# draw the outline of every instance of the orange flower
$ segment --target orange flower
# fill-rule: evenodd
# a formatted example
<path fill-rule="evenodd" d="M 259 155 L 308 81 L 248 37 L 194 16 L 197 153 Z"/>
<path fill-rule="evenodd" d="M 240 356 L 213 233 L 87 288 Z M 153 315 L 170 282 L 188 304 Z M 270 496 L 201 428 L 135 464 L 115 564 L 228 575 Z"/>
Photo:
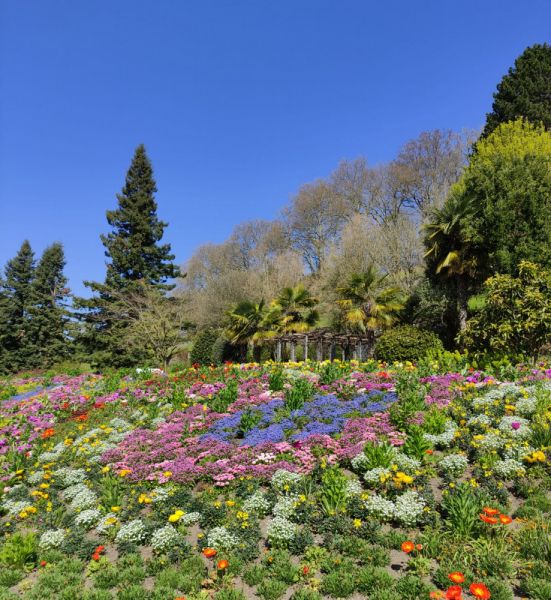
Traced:
<path fill-rule="evenodd" d="M 48 563 L 46 561 L 41 561 L 40 566 L 44 566 Z"/>
<path fill-rule="evenodd" d="M 491 509 L 491 508 L 486 507 L 483 509 L 486 514 L 491 516 L 495 515 L 499 513 L 499 510 L 495 509 Z"/>
<path fill-rule="evenodd" d="M 424 451 L 428 454 L 433 454 L 434 452 L 434 451 L 429 449 L 429 450 Z"/>
<path fill-rule="evenodd" d="M 466 580 L 462 572 L 455 572 L 448 575 L 449 579 L 453 582 L 457 584 L 462 583 Z"/>
<path fill-rule="evenodd" d="M 415 546 L 412 541 L 406 541 L 408 542 L 404 542 L 401 546 L 402 551 L 408 553 L 414 550 Z"/>
<path fill-rule="evenodd" d="M 53 428 L 48 428 L 42 433 L 41 438 L 42 439 L 44 439 L 53 435 L 54 435 L 55 432 Z"/>
<path fill-rule="evenodd" d="M 484 584 L 478 583 L 473 583 L 470 587 L 471 593 L 477 598 L 484 600 L 488 600 L 491 596 L 489 591 Z"/>
<path fill-rule="evenodd" d="M 222 570 L 227 568 L 228 566 L 228 562 L 225 560 L 220 560 L 218 563 L 218 569 L 220 569 Z"/>
<path fill-rule="evenodd" d="M 92 556 L 93 560 L 97 560 L 96 561 L 100 559 L 100 558 L 99 554 L 95 553 Z"/>
<path fill-rule="evenodd" d="M 443 591 L 439 590 L 435 591 L 430 592 L 429 597 L 430 598 L 438 599 L 445 598 L 445 595 Z"/>
<path fill-rule="evenodd" d="M 216 550 L 209 548 L 207 548 L 203 550 L 203 554 L 207 557 L 209 558 L 214 556 L 216 554 Z"/>
<path fill-rule="evenodd" d="M 446 599 L 451 600 L 457 600 L 461 599 L 462 594 L 462 590 L 461 586 L 457 585 L 449 588 L 446 593 Z"/>
<path fill-rule="evenodd" d="M 500 522 L 504 524 L 508 524 L 512 522 L 512 519 L 506 515 L 500 514 L 499 517 Z"/>
<path fill-rule="evenodd" d="M 479 514 L 480 518 L 484 521 L 490 524 L 494 524 L 497 523 L 497 519 L 494 517 L 489 517 L 485 515 L 481 514 Z"/>
<path fill-rule="evenodd" d="M 417 550 L 420 551 L 424 548 L 423 547 L 421 544 L 417 544 L 416 547 Z"/>

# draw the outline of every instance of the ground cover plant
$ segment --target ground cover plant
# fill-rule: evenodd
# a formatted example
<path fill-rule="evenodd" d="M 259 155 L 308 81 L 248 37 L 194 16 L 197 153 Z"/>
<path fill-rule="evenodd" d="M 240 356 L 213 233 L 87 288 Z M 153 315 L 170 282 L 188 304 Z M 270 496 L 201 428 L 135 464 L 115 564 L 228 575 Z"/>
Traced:
<path fill-rule="evenodd" d="M 493 367 L 485 372 L 470 366 L 466 355 L 442 354 L 414 365 L 346 362 L 225 365 L 219 368 L 194 367 L 167 375 L 122 371 L 117 373 L 53 375 L 0 381 L 0 529 L 0 598 L 50 599 L 269 599 L 370 598 L 381 600 L 439 598 L 551 599 L 551 545 L 548 528 L 551 520 L 551 371 L 546 364 Z"/>

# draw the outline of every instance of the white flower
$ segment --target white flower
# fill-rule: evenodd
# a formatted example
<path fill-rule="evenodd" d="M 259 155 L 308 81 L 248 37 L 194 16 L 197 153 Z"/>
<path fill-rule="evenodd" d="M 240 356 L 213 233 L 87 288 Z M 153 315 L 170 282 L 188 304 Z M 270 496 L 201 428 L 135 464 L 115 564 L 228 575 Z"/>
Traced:
<path fill-rule="evenodd" d="M 395 519 L 401 524 L 406 527 L 412 527 L 418 522 L 424 511 L 425 501 L 420 497 L 416 491 L 410 490 L 397 498 L 395 502 Z"/>
<path fill-rule="evenodd" d="M 145 527 L 141 520 L 134 520 L 129 523 L 122 526 L 118 533 L 115 539 L 117 543 L 124 541 L 128 541 L 136 543 L 140 543 L 144 542 L 146 538 Z"/>
<path fill-rule="evenodd" d="M 78 526 L 88 530 L 95 526 L 96 524 L 102 516 L 101 512 L 96 509 L 90 509 L 81 511 L 75 518 L 75 524 Z"/>
<path fill-rule="evenodd" d="M 65 532 L 61 530 L 53 531 L 55 530 L 50 530 L 42 533 L 39 543 L 39 547 L 44 550 L 51 550 L 58 549 L 62 544 L 65 538 Z"/>
<path fill-rule="evenodd" d="M 391 521 L 394 517 L 395 509 L 395 504 L 392 502 L 376 494 L 371 496 L 370 496 L 365 505 L 366 509 L 370 512 L 370 514 L 380 521 L 385 522 Z"/>
<path fill-rule="evenodd" d="M 239 538 L 227 530 L 227 527 L 216 527 L 209 532 L 207 538 L 209 547 L 219 551 L 227 551 L 236 548 L 239 544 Z"/>
<path fill-rule="evenodd" d="M 295 536 L 298 526 L 281 516 L 277 516 L 270 521 L 267 530 L 267 539 L 275 546 L 284 546 Z"/>
<path fill-rule="evenodd" d="M 152 536 L 151 540 L 151 544 L 154 550 L 158 552 L 163 552 L 167 550 L 172 546 L 174 546 L 179 536 L 177 532 L 170 524 L 164 527 L 155 531 Z"/>
<path fill-rule="evenodd" d="M 465 455 L 459 454 L 456 454 L 445 457 L 439 463 L 439 467 L 444 471 L 455 477 L 458 477 L 464 473 L 468 466 L 468 459 Z"/>
<path fill-rule="evenodd" d="M 517 476 L 521 476 L 525 474 L 526 470 L 521 463 L 513 459 L 507 459 L 502 461 L 498 462 L 493 466 L 493 470 L 496 474 L 504 479 L 511 479 Z"/>
<path fill-rule="evenodd" d="M 286 486 L 291 486 L 300 483 L 302 477 L 300 474 L 296 473 L 283 469 L 278 469 L 274 474 L 271 479 L 271 483 L 272 487 L 279 491 L 284 491 Z"/>
<path fill-rule="evenodd" d="M 424 434 L 423 437 L 428 441 L 434 444 L 445 448 L 451 445 L 455 438 L 455 434 L 457 430 L 457 426 L 454 421 L 449 420 L 444 424 L 445 430 L 443 433 L 438 435 Z"/>
<path fill-rule="evenodd" d="M 265 498 L 265 496 L 262 492 L 258 491 L 257 492 L 245 500 L 243 504 L 243 510 L 248 513 L 255 513 L 261 518 L 265 516 L 268 512 L 270 508 L 270 504 Z"/>

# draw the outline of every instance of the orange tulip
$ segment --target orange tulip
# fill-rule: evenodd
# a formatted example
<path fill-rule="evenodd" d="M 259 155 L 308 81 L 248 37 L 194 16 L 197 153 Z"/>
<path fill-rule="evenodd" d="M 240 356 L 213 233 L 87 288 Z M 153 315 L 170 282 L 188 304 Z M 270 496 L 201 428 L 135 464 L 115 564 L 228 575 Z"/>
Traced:
<path fill-rule="evenodd" d="M 484 584 L 478 583 L 473 583 L 470 587 L 471 593 L 477 598 L 484 600 L 488 600 L 491 596 L 489 591 Z"/>
<path fill-rule="evenodd" d="M 220 569 L 222 570 L 227 568 L 228 566 L 228 562 L 225 560 L 220 560 L 218 563 L 218 569 Z"/>
<path fill-rule="evenodd" d="M 216 550 L 209 548 L 207 548 L 203 550 L 203 554 L 207 557 L 209 558 L 214 556 L 216 554 Z"/>
<path fill-rule="evenodd" d="M 466 580 L 462 572 L 455 572 L 448 575 L 449 579 L 453 582 L 457 584 L 462 583 Z"/>
<path fill-rule="evenodd" d="M 494 524 L 497 523 L 497 519 L 494 517 L 489 517 L 485 515 L 481 514 L 479 514 L 480 518 L 484 521 L 490 524 Z"/>
<path fill-rule="evenodd" d="M 499 513 L 499 510 L 495 509 L 491 509 L 491 508 L 486 507 L 483 509 L 486 514 L 491 516 L 495 515 Z"/>
<path fill-rule="evenodd" d="M 401 546 L 402 551 L 408 553 L 414 550 L 415 546 L 412 541 L 406 541 L 408 542 L 404 542 Z"/>
<path fill-rule="evenodd" d="M 506 515 L 500 514 L 499 518 L 500 522 L 504 524 L 508 524 L 512 522 L 512 519 Z"/>

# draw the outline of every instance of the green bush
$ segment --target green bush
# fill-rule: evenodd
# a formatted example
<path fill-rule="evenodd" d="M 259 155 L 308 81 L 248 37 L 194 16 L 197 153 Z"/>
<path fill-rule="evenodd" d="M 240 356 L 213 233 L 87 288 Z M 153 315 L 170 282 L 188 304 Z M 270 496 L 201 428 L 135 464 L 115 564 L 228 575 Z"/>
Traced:
<path fill-rule="evenodd" d="M 215 343 L 219 336 L 219 332 L 214 330 L 202 330 L 197 336 L 190 354 L 190 362 L 193 364 L 198 364 L 202 366 L 207 366 L 211 365 L 212 361 L 213 348 Z"/>
<path fill-rule="evenodd" d="M 406 361 L 417 362 L 425 357 L 428 351 L 443 351 L 443 345 L 439 337 L 433 332 L 406 325 L 402 325 L 394 328 L 384 333 L 378 341 L 376 351 L 378 360 L 391 364 L 395 362 L 404 362 Z"/>
<path fill-rule="evenodd" d="M 239 349 L 237 346 L 233 345 L 229 342 L 221 335 L 216 340 L 212 348 L 211 359 L 213 365 L 219 366 L 226 362 L 238 363 L 240 362 Z"/>

